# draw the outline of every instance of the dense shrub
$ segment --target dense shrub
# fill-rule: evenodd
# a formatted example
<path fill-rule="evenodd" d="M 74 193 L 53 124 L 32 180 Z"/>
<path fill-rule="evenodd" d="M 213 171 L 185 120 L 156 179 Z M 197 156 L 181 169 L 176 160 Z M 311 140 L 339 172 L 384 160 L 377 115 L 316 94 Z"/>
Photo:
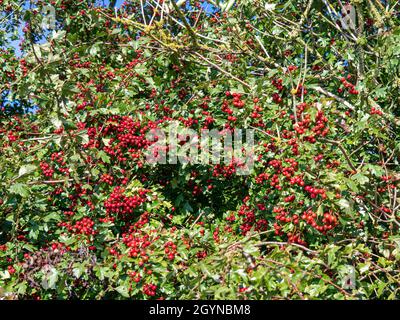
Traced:
<path fill-rule="evenodd" d="M 55 0 L 50 3 L 38 2 L 35 7 L 21 6 L 16 1 L 0 0 L 1 94 L 0 127 L 0 296 L 12 299 L 394 299 L 399 297 L 400 220 L 399 181 L 399 133 L 400 43 L 399 4 L 391 1 L 355 0 L 343 7 L 339 1 L 239 1 L 211 2 L 131 1 L 117 10 L 91 1 Z M 236 128 L 255 130 L 254 166 L 246 176 L 238 174 L 240 164 L 234 160 L 228 164 L 197 163 L 149 164 L 145 156 L 153 144 L 148 135 L 154 129 L 165 128 L 174 121 L 199 133 L 204 129 L 232 130 Z M 20 56 L 11 42 L 24 22 Z M 55 21 L 48 9 L 49 4 L 55 11 Z M 53 30 L 49 30 L 48 22 L 54 22 Z"/>

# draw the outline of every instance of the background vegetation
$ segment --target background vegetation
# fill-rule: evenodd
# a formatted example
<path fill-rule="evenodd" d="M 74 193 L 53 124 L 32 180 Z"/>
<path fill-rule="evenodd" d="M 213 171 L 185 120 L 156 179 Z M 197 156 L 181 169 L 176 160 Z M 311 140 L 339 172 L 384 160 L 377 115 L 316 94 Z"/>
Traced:
<path fill-rule="evenodd" d="M 31 1 L 0 0 L 0 136 L 0 297 L 10 299 L 399 299 L 400 218 L 399 181 L 400 19 L 398 2 L 373 0 L 333 1 L 177 1 L 128 1 L 116 10 L 115 4 L 73 0 Z M 143 154 L 150 143 L 144 135 L 152 128 L 161 128 L 174 119 L 193 130 L 245 128 L 256 128 L 256 162 L 250 176 L 235 175 L 237 165 L 148 165 Z M 49 6 L 55 10 L 55 26 L 49 26 Z M 15 46 L 16 38 L 23 37 L 18 50 Z"/>

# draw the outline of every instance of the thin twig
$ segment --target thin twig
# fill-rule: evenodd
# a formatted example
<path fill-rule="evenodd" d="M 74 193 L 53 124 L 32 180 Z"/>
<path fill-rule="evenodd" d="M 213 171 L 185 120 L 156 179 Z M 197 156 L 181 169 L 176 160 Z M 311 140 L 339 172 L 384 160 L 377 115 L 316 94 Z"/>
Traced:
<path fill-rule="evenodd" d="M 305 251 L 309 252 L 313 254 L 317 254 L 318 252 L 314 250 L 308 248 L 302 245 L 295 243 L 284 242 L 272 241 L 267 241 L 263 242 L 257 243 L 253 246 L 259 247 L 262 246 L 274 245 L 283 246 L 292 246 L 297 247 Z"/>
<path fill-rule="evenodd" d="M 345 157 L 347 162 L 352 170 L 355 172 L 357 172 L 357 168 L 353 165 L 349 156 L 346 151 L 341 144 L 341 142 L 328 139 L 321 139 L 321 141 L 329 143 L 337 146 L 341 151 Z"/>
<path fill-rule="evenodd" d="M 351 110 L 355 110 L 355 107 L 344 99 L 334 94 L 319 86 L 314 86 L 316 87 L 310 87 L 310 89 L 314 89 L 314 90 L 323 94 L 334 99 L 343 104 Z"/>
<path fill-rule="evenodd" d="M 229 72 L 223 69 L 200 54 L 201 53 L 195 52 L 192 54 L 195 55 L 199 57 L 213 67 L 217 69 L 223 73 L 227 75 L 233 79 L 237 81 L 249 89 L 252 89 L 252 87 L 247 83 L 233 75 Z"/>

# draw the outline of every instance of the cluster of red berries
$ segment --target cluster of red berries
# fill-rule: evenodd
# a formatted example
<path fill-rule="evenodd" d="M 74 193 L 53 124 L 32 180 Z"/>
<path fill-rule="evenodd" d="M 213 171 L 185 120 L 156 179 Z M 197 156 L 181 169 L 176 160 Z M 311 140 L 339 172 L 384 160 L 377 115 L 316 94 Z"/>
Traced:
<path fill-rule="evenodd" d="M 61 166 L 66 166 L 66 162 L 64 160 L 64 155 L 63 151 L 59 151 L 61 152 L 55 152 L 51 154 L 51 160 L 56 162 Z M 66 167 L 59 167 L 57 170 L 61 173 L 66 174 L 64 175 L 69 175 L 69 169 Z"/>
<path fill-rule="evenodd" d="M 207 253 L 204 249 L 204 251 L 200 251 L 196 253 L 196 257 L 200 260 L 201 260 L 207 257 Z"/>
<path fill-rule="evenodd" d="M 317 162 L 322 160 L 324 156 L 325 155 L 322 154 L 318 155 L 314 157 L 314 161 Z"/>
<path fill-rule="evenodd" d="M 296 156 L 299 155 L 298 143 L 296 138 L 295 138 L 288 140 L 288 145 L 289 145 L 293 148 L 291 149 L 293 154 L 294 155 Z"/>
<path fill-rule="evenodd" d="M 389 208 L 385 206 L 381 206 L 381 207 L 376 209 L 375 211 L 376 213 L 380 212 L 380 211 L 385 213 L 387 214 L 391 214 L 392 212 L 393 211 Z"/>
<path fill-rule="evenodd" d="M 268 181 L 270 179 L 270 175 L 268 173 L 264 172 L 265 173 L 261 173 L 255 178 L 255 182 L 258 184 L 262 184 L 264 181 Z"/>
<path fill-rule="evenodd" d="M 272 85 L 280 91 L 282 91 L 284 88 L 283 84 L 283 80 L 281 79 L 272 79 L 271 82 Z"/>
<path fill-rule="evenodd" d="M 267 230 L 268 222 L 264 219 L 257 219 L 257 218 L 254 211 L 248 206 L 244 204 L 240 207 L 238 211 L 238 215 L 241 219 L 242 220 L 242 224 L 240 226 L 241 234 L 246 235 L 253 227 L 255 231 L 263 231 Z M 228 217 L 227 220 L 234 221 L 234 217 Z"/>
<path fill-rule="evenodd" d="M 291 243 L 295 243 L 305 246 L 308 244 L 303 240 L 301 239 L 299 234 L 296 234 L 296 235 L 289 232 L 287 235 L 288 238 L 288 242 Z"/>
<path fill-rule="evenodd" d="M 340 161 L 336 160 L 332 160 L 334 161 L 331 161 L 326 164 L 326 168 L 330 169 L 331 168 L 336 168 L 340 165 Z"/>
<path fill-rule="evenodd" d="M 95 224 L 93 220 L 87 217 L 85 217 L 80 220 L 76 221 L 74 225 L 70 224 L 71 223 L 63 222 L 59 223 L 59 226 L 65 227 L 71 232 L 78 234 L 91 235 L 95 235 L 96 233 L 97 232 L 93 229 L 94 225 Z"/>
<path fill-rule="evenodd" d="M 8 271 L 10 275 L 13 275 L 16 271 L 16 269 L 11 265 L 10 264 L 7 268 Z"/>
<path fill-rule="evenodd" d="M 193 196 L 195 196 L 199 195 L 203 193 L 202 187 L 197 185 L 194 185 L 193 188 L 192 192 Z"/>
<path fill-rule="evenodd" d="M 228 91 L 225 93 L 227 97 L 233 97 L 233 104 L 236 108 L 240 108 L 239 109 L 244 107 L 245 103 L 243 100 L 241 100 L 242 95 L 239 93 L 232 93 Z"/>
<path fill-rule="evenodd" d="M 40 167 L 43 173 L 46 177 L 52 177 L 54 173 L 54 171 L 48 163 L 44 162 L 40 162 Z"/>
<path fill-rule="evenodd" d="M 319 195 L 324 199 L 326 198 L 326 191 L 323 189 L 314 188 L 311 186 L 308 185 L 304 187 L 304 190 L 308 192 L 309 193 L 311 198 L 314 199 Z"/>
<path fill-rule="evenodd" d="M 116 220 L 115 219 L 114 217 L 107 217 L 103 218 L 99 218 L 99 222 L 104 223 L 112 223 Z"/>
<path fill-rule="evenodd" d="M 383 112 L 380 110 L 373 107 L 371 107 L 370 114 L 373 115 L 375 114 L 380 116 L 383 115 Z"/>
<path fill-rule="evenodd" d="M 275 207 L 273 210 L 274 213 L 276 213 L 275 220 L 285 223 L 294 222 L 292 223 L 297 224 L 299 223 L 299 219 L 298 215 L 294 215 L 291 217 L 289 217 L 289 213 L 282 207 Z"/>
<path fill-rule="evenodd" d="M 124 195 L 125 190 L 120 187 L 115 187 L 110 196 L 104 203 L 107 212 L 110 213 L 125 214 L 132 213 L 134 209 L 138 207 L 142 204 L 147 200 L 147 194 L 150 190 L 143 189 L 138 191 L 138 195 L 130 196 L 129 197 Z"/>
<path fill-rule="evenodd" d="M 62 127 L 55 129 L 53 131 L 54 134 L 62 134 L 64 132 L 64 128 Z"/>
<path fill-rule="evenodd" d="M 343 85 L 347 90 L 350 94 L 354 94 L 355 95 L 359 94 L 359 91 L 355 89 L 355 85 L 354 85 L 346 80 L 351 78 L 351 75 L 349 75 L 348 74 L 347 79 L 344 77 L 343 76 L 340 80 Z M 338 90 L 339 93 L 342 93 L 344 89 L 340 88 Z"/>
<path fill-rule="evenodd" d="M 280 104 L 283 100 L 279 94 L 277 93 L 273 93 L 272 96 L 273 101 L 278 104 Z"/>
<path fill-rule="evenodd" d="M 7 136 L 9 141 L 12 142 L 14 142 L 18 139 L 16 135 L 14 135 L 14 133 L 10 131 Z"/>
<path fill-rule="evenodd" d="M 226 166 L 218 164 L 215 165 L 213 169 L 213 176 L 216 177 L 222 176 L 226 178 L 232 177 L 236 172 L 236 167 L 234 163 L 230 163 L 232 164 Z"/>
<path fill-rule="evenodd" d="M 19 62 L 20 66 L 23 76 L 26 76 L 28 72 L 28 69 L 26 60 L 22 58 Z"/>
<path fill-rule="evenodd" d="M 300 176 L 295 176 L 290 179 L 290 184 L 292 185 L 296 185 L 294 184 L 301 186 L 302 188 L 305 184 L 305 183 L 302 177 Z"/>
<path fill-rule="evenodd" d="M 264 203 L 257 203 L 256 205 L 258 209 L 258 210 L 263 211 L 267 210 L 266 209 L 266 207 Z"/>
<path fill-rule="evenodd" d="M 293 159 L 289 158 L 285 159 L 286 164 L 287 163 L 291 165 L 290 166 L 284 167 L 282 169 L 282 175 L 283 175 L 288 179 L 290 179 L 298 169 L 298 162 Z"/>
<path fill-rule="evenodd" d="M 216 243 L 219 243 L 220 239 L 219 234 L 220 230 L 218 226 L 214 231 L 213 234 L 213 238 Z"/>
<path fill-rule="evenodd" d="M 274 159 L 270 161 L 269 164 L 271 166 L 276 169 L 277 169 L 281 168 L 282 164 L 281 160 L 278 160 Z"/>
<path fill-rule="evenodd" d="M 177 246 L 171 241 L 169 241 L 164 244 L 164 251 L 167 256 L 168 259 L 172 261 L 173 260 L 175 259 L 175 256 L 177 252 Z"/>
<path fill-rule="evenodd" d="M 70 65 L 78 69 L 81 68 L 86 68 L 84 69 L 90 68 L 91 64 L 91 62 L 90 61 L 86 62 L 81 62 L 79 55 L 76 52 L 73 57 L 69 62 Z"/>
<path fill-rule="evenodd" d="M 282 229 L 283 227 L 276 222 L 273 224 L 274 230 L 274 234 L 278 236 L 284 235 L 283 234 Z"/>
<path fill-rule="evenodd" d="M 76 111 L 86 110 L 86 107 L 90 105 L 90 103 L 85 101 L 81 103 L 76 106 Z"/>
<path fill-rule="evenodd" d="M 322 110 L 319 110 L 317 113 L 315 121 L 316 121 L 316 125 L 312 128 L 312 131 L 317 135 L 326 136 L 328 133 L 330 128 L 326 127 L 328 120 L 328 119 L 324 114 Z"/>
<path fill-rule="evenodd" d="M 110 137 L 107 145 L 102 148 L 109 156 L 115 157 L 119 162 L 126 162 L 129 156 L 135 159 L 139 158 L 145 148 L 146 148 L 154 142 L 146 140 L 146 133 L 153 129 L 157 129 L 158 123 L 150 121 L 145 125 L 139 121 L 135 121 L 132 116 L 113 116 L 108 119 L 101 133 L 103 137 Z M 94 136 L 88 141 L 92 145 L 99 144 L 99 142 Z M 163 120 L 158 121 L 162 122 Z"/>
<path fill-rule="evenodd" d="M 298 121 L 294 126 L 294 129 L 299 135 L 304 134 L 309 127 L 311 123 L 311 118 L 309 114 L 304 115 L 304 116 L 302 121 Z"/>
<path fill-rule="evenodd" d="M 222 104 L 221 109 L 221 111 L 227 113 L 230 117 L 233 113 L 233 111 L 230 107 L 229 109 L 229 105 L 228 101 L 225 100 Z"/>
<path fill-rule="evenodd" d="M 131 277 L 133 281 L 137 283 L 140 282 L 141 278 L 141 276 L 139 272 L 133 271 L 128 271 L 127 274 Z"/>
<path fill-rule="evenodd" d="M 301 103 L 296 106 L 298 117 L 303 113 L 308 106 L 307 103 Z"/>
<path fill-rule="evenodd" d="M 294 65 L 289 65 L 287 69 L 289 73 L 290 73 L 298 69 L 298 67 Z"/>
<path fill-rule="evenodd" d="M 143 293 L 149 296 L 154 296 L 156 295 L 157 285 L 153 284 L 145 284 L 143 287 Z"/>
<path fill-rule="evenodd" d="M 299 84 L 294 90 L 293 94 L 296 94 L 296 96 L 300 97 L 307 94 L 308 91 L 307 90 L 304 85 Z M 293 120 L 294 119 L 294 115 L 292 115 L 289 117 Z"/>
<path fill-rule="evenodd" d="M 65 252 L 70 250 L 70 248 L 69 246 L 65 246 L 65 244 L 57 242 L 55 242 L 51 244 L 51 249 L 54 251 L 59 251 L 61 253 L 65 253 Z M 29 254 L 26 254 L 25 259 L 29 259 Z"/>
<path fill-rule="evenodd" d="M 59 163 L 64 166 L 66 165 L 64 161 L 64 152 L 62 151 L 58 152 L 55 152 L 51 154 L 51 160 Z"/>
<path fill-rule="evenodd" d="M 264 111 L 262 110 L 264 109 L 260 106 L 255 104 L 253 108 L 253 111 L 250 115 L 251 118 L 256 119 L 261 118 L 262 116 L 260 112 Z M 258 101 L 257 97 L 256 99 L 255 97 L 254 101 Z"/>
<path fill-rule="evenodd" d="M 274 174 L 271 178 L 270 182 L 270 186 L 278 190 L 282 190 L 282 186 L 278 183 L 280 182 L 279 180 L 279 176 L 278 174 Z"/>
<path fill-rule="evenodd" d="M 128 255 L 133 258 L 140 257 L 139 263 L 138 261 L 139 266 L 143 266 L 149 259 L 149 256 L 146 251 L 146 248 L 150 246 L 155 239 L 151 240 L 149 234 L 143 234 L 137 230 L 129 233 L 123 234 L 122 242 L 128 247 L 130 248 Z"/>
<path fill-rule="evenodd" d="M 290 203 L 288 202 L 293 202 L 295 199 L 295 195 L 291 195 L 284 198 L 284 200 L 285 202 Z"/>
<path fill-rule="evenodd" d="M 110 185 L 112 185 L 114 180 L 113 176 L 112 176 L 108 174 L 103 174 L 101 177 L 101 181 Z"/>
<path fill-rule="evenodd" d="M 324 218 L 323 216 L 322 222 L 325 224 L 321 225 L 318 225 L 316 221 L 317 217 L 316 213 L 310 210 L 307 211 L 302 214 L 302 219 L 304 220 L 310 225 L 317 230 L 323 233 L 327 233 L 325 232 L 332 229 L 338 224 L 337 218 L 333 215 L 330 213 L 324 213 Z"/>

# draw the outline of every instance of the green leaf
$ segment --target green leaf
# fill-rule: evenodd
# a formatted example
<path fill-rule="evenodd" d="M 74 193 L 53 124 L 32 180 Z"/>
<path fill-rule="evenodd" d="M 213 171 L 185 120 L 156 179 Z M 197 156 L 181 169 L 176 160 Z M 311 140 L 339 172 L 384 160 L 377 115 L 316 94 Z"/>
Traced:
<path fill-rule="evenodd" d="M 352 179 L 357 181 L 358 182 L 362 185 L 363 185 L 368 182 L 369 182 L 369 178 L 367 176 L 360 174 L 362 173 L 358 173 L 354 175 L 353 174 Z"/>
<path fill-rule="evenodd" d="M 48 287 L 51 289 L 55 289 L 59 274 L 57 270 L 58 269 L 52 268 L 48 276 Z"/>
<path fill-rule="evenodd" d="M 124 297 L 128 298 L 130 297 L 129 292 L 127 287 L 123 285 L 120 286 L 115 289 L 118 293 L 119 293 Z"/>
<path fill-rule="evenodd" d="M 21 166 L 19 170 L 18 177 L 22 177 L 23 176 L 31 173 L 35 171 L 37 167 L 34 165 L 32 165 L 28 164 L 30 165 L 25 165 Z"/>
<path fill-rule="evenodd" d="M 21 282 L 18 286 L 18 288 L 17 293 L 21 295 L 24 295 L 26 291 L 27 287 L 27 285 L 24 281 L 22 284 Z"/>
<path fill-rule="evenodd" d="M 352 212 L 353 202 L 354 201 L 349 201 L 343 198 L 338 201 L 338 205 L 347 213 L 351 213 Z"/>
<path fill-rule="evenodd" d="M 13 184 L 9 189 L 10 192 L 16 194 L 20 195 L 22 197 L 28 197 L 29 195 L 29 190 L 25 184 L 19 183 L 15 183 L 17 184 Z"/>
<path fill-rule="evenodd" d="M 78 265 L 74 268 L 73 269 L 73 273 L 76 278 L 80 278 L 83 273 L 84 273 L 85 269 L 85 265 L 83 264 L 76 264 Z"/>
<path fill-rule="evenodd" d="M 60 128 L 62 125 L 62 121 L 55 116 L 56 117 L 52 117 L 50 120 L 52 123 L 56 128 Z"/>
<path fill-rule="evenodd" d="M 105 267 L 99 267 L 95 272 L 96 276 L 102 281 L 104 280 L 106 276 L 109 271 L 109 268 Z"/>
<path fill-rule="evenodd" d="M 87 144 L 89 142 L 89 138 L 88 134 L 84 131 L 82 132 L 78 135 L 81 139 L 83 144 Z"/>
<path fill-rule="evenodd" d="M 355 192 L 359 192 L 359 190 L 356 183 L 353 180 L 345 178 L 345 181 L 347 185 L 350 189 L 351 191 Z"/>
<path fill-rule="evenodd" d="M 97 55 L 100 50 L 99 46 L 97 43 L 95 44 L 91 47 L 89 51 L 90 55 L 95 56 Z"/>
<path fill-rule="evenodd" d="M 52 39 L 57 40 L 58 40 L 64 37 L 66 33 L 66 31 L 64 30 L 60 30 L 56 31 L 53 31 L 51 37 Z"/>
<path fill-rule="evenodd" d="M 369 270 L 371 263 L 369 262 L 365 262 L 367 263 L 361 263 L 359 266 L 359 270 L 361 274 L 362 274 Z"/>
<path fill-rule="evenodd" d="M 104 151 L 100 150 L 97 154 L 98 157 L 105 163 L 110 163 L 110 158 Z"/>

